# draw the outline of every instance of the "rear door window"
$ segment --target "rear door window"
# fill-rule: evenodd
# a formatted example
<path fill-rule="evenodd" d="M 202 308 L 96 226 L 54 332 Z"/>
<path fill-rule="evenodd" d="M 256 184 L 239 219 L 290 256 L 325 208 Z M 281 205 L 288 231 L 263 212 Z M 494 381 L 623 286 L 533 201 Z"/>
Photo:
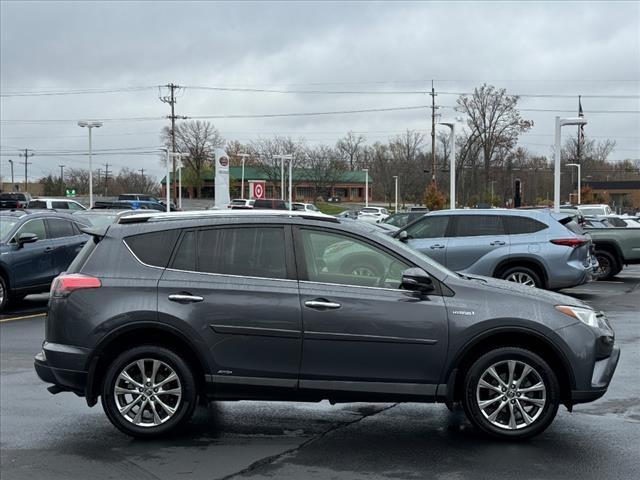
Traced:
<path fill-rule="evenodd" d="M 506 233 L 504 225 L 501 216 L 497 215 L 462 215 L 456 216 L 456 220 L 453 236 L 458 237 L 480 236 L 501 235 L 505 235 Z"/>
<path fill-rule="evenodd" d="M 69 205 L 68 202 L 64 201 L 52 201 L 52 208 L 55 209 L 69 209 Z"/>
<path fill-rule="evenodd" d="M 284 228 L 280 227 L 247 227 L 245 228 L 230 228 L 208 229 L 199 231 L 197 241 L 197 268 L 200 272 L 282 279 L 287 277 L 285 254 Z"/>
<path fill-rule="evenodd" d="M 125 242 L 138 259 L 147 265 L 165 268 L 169 262 L 176 241 L 180 232 L 180 230 L 170 230 L 153 232 L 126 237 Z"/>
<path fill-rule="evenodd" d="M 56 218 L 48 218 L 46 221 L 47 223 L 49 238 L 60 238 L 73 236 L 76 234 L 73 226 L 72 222 L 64 219 Z"/>
<path fill-rule="evenodd" d="M 29 202 L 28 208 L 31 209 L 46 209 L 47 207 L 46 201 L 38 200 L 33 200 Z"/>
<path fill-rule="evenodd" d="M 547 225 L 534 219 L 521 216 L 504 216 L 503 219 L 505 223 L 507 232 L 509 235 L 534 233 L 547 228 Z"/>

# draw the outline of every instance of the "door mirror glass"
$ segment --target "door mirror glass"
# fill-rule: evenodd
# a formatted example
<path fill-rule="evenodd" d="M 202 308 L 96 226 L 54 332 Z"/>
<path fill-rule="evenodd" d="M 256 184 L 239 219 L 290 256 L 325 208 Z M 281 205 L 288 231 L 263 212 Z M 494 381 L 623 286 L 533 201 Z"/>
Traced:
<path fill-rule="evenodd" d="M 406 290 L 415 291 L 422 293 L 426 293 L 434 290 L 435 288 L 433 281 L 429 275 L 421 268 L 411 268 L 404 271 L 402 275 L 401 288 Z"/>
<path fill-rule="evenodd" d="M 410 238 L 406 231 L 404 230 L 403 230 L 398 233 L 397 238 L 399 241 L 404 242 L 408 241 Z"/>
<path fill-rule="evenodd" d="M 38 236 L 36 234 L 32 233 L 21 233 L 18 238 L 18 248 L 22 248 L 24 244 L 36 242 L 38 240 Z"/>

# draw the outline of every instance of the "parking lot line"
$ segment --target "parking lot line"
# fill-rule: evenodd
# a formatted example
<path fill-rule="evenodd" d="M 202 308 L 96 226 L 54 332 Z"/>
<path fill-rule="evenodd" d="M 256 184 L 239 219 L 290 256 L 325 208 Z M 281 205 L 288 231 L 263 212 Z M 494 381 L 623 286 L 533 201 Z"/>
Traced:
<path fill-rule="evenodd" d="M 12 317 L 4 319 L 0 319 L 0 323 L 2 323 L 20 320 L 26 319 L 33 318 L 46 315 L 46 311 L 41 313 L 28 315 L 16 317 Z"/>

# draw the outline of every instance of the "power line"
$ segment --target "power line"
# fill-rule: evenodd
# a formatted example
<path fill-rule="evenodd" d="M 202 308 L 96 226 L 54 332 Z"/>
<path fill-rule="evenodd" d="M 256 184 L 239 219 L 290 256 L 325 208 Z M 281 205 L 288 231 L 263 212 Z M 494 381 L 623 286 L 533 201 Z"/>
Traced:
<path fill-rule="evenodd" d="M 32 91 L 34 92 L 23 91 L 4 93 L 0 93 L 0 97 L 6 98 L 11 97 L 45 96 L 77 95 L 92 94 L 114 93 L 129 92 L 137 92 L 156 88 L 156 86 L 142 86 L 140 87 L 107 88 L 103 89 L 98 88 L 88 89 L 62 90 L 40 91 Z"/>

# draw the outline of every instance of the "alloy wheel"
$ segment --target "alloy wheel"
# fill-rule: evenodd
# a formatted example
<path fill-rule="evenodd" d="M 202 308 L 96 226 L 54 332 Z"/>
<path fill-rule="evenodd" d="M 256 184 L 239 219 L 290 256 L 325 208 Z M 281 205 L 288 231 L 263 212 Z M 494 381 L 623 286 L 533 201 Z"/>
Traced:
<path fill-rule="evenodd" d="M 612 267 L 608 259 L 604 256 L 597 257 L 599 265 L 595 275 L 599 278 L 606 278 L 610 272 Z"/>
<path fill-rule="evenodd" d="M 523 285 L 535 287 L 536 286 L 535 281 L 529 274 L 522 272 L 515 272 L 507 276 L 506 280 L 511 282 L 518 283 Z"/>
<path fill-rule="evenodd" d="M 476 388 L 476 402 L 482 414 L 493 426 L 507 430 L 518 430 L 532 425 L 541 415 L 547 402 L 547 390 L 541 376 L 535 368 L 521 360 L 503 360 L 492 365 L 481 375 Z"/>
<path fill-rule="evenodd" d="M 2 305 L 4 301 L 5 297 L 5 291 L 3 283 L 0 280 L 0 305 Z"/>
<path fill-rule="evenodd" d="M 182 386 L 179 378 L 175 371 L 167 363 L 151 358 L 144 358 L 131 363 L 120 372 L 116 379 L 113 392 L 116 406 L 120 414 L 128 421 L 140 427 L 153 427 L 164 423 L 174 416 L 178 409 L 182 398 Z"/>

